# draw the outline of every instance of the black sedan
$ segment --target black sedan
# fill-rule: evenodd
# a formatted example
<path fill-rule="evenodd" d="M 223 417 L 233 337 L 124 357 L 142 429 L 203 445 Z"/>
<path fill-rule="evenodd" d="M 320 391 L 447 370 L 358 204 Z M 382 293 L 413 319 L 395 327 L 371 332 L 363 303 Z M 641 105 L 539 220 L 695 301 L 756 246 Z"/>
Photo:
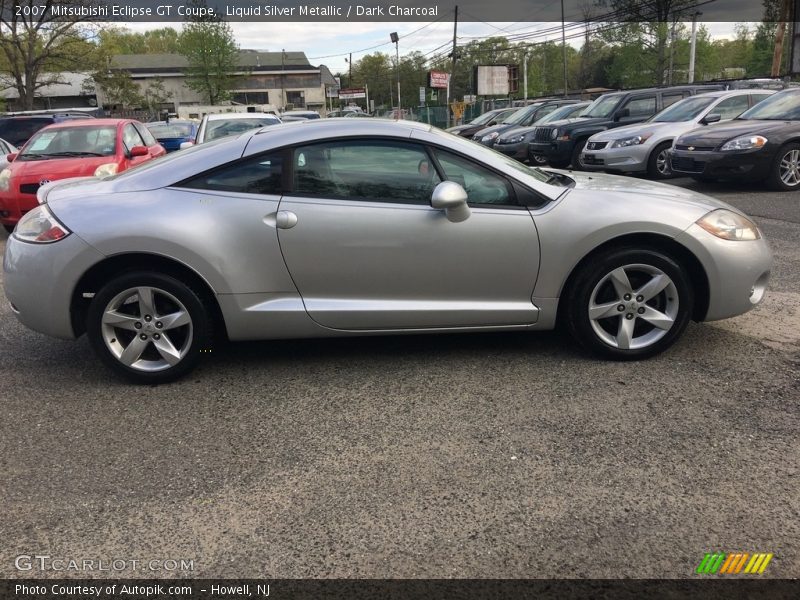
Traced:
<path fill-rule="evenodd" d="M 793 88 L 776 94 L 764 100 L 734 120 L 715 124 L 689 132 L 677 138 L 670 152 L 670 159 L 673 172 L 688 175 L 700 181 L 712 181 L 720 179 L 731 179 L 749 181 L 764 181 L 770 189 L 781 190 L 800 189 L 800 88 Z"/>
<path fill-rule="evenodd" d="M 521 108 L 516 107 L 504 108 L 491 110 L 480 115 L 468 123 L 448 128 L 446 131 L 463 137 L 470 138 L 479 130 L 498 124 Z"/>

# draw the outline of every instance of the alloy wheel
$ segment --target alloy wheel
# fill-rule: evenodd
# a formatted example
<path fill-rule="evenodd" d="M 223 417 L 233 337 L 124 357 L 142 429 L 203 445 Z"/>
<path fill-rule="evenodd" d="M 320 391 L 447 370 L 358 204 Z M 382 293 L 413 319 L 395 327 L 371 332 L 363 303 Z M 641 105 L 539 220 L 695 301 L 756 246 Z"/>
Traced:
<path fill-rule="evenodd" d="M 594 288 L 590 296 L 588 310 L 591 327 L 599 338 L 609 346 L 623 350 L 631 350 L 645 348 L 658 342 L 673 328 L 679 313 L 679 294 L 674 282 L 665 272 L 655 266 L 643 264 L 629 264 L 615 269 L 603 277 Z"/>
<path fill-rule="evenodd" d="M 658 153 L 656 160 L 656 167 L 660 175 L 666 177 L 672 174 L 669 164 L 668 157 L 668 149 L 665 149 Z"/>
<path fill-rule="evenodd" d="M 120 363 L 134 370 L 145 372 L 158 372 L 174 367 L 186 357 L 192 344 L 193 326 L 189 311 L 175 296 L 161 289 L 148 286 L 141 286 L 127 289 L 114 296 L 103 311 L 101 327 L 102 338 L 107 347 Z"/>
<path fill-rule="evenodd" d="M 795 148 L 786 153 L 781 159 L 779 167 L 779 175 L 782 182 L 789 187 L 795 187 L 800 185 L 800 150 Z"/>

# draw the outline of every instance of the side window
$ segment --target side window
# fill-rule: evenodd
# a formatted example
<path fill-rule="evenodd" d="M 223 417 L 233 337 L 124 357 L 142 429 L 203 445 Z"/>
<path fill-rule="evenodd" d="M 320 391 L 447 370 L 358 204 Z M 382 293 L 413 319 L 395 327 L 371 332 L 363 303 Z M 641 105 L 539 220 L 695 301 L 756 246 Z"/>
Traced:
<path fill-rule="evenodd" d="M 134 124 L 136 129 L 144 141 L 144 145 L 148 146 L 148 147 L 156 145 L 158 143 L 157 141 L 147 127 L 139 123 Z"/>
<path fill-rule="evenodd" d="M 462 157 L 436 148 L 435 153 L 438 161 L 444 172 L 446 180 L 459 183 L 467 192 L 469 204 L 486 204 L 509 205 L 516 204 L 507 180 L 482 166 Z"/>
<path fill-rule="evenodd" d="M 665 93 L 662 97 L 663 108 L 666 108 L 676 102 L 681 100 L 685 97 L 684 93 L 671 93 L 667 94 Z"/>
<path fill-rule="evenodd" d="M 535 117 L 534 122 L 538 120 L 551 113 L 558 108 L 560 108 L 558 105 L 552 104 L 544 107 L 537 112 Z"/>
<path fill-rule="evenodd" d="M 293 156 L 294 192 L 300 195 L 307 195 L 360 200 L 429 204 L 432 192 L 440 179 L 424 148 L 415 144 L 391 141 L 371 140 L 349 140 L 328 142 L 295 148 Z"/>
<path fill-rule="evenodd" d="M 747 95 L 744 94 L 726 99 L 717 104 L 710 112 L 716 114 L 720 114 L 722 120 L 727 120 L 732 119 L 738 116 L 747 109 L 749 105 Z"/>
<path fill-rule="evenodd" d="M 750 95 L 751 97 L 751 106 L 752 106 L 756 104 L 769 97 L 771 95 L 769 94 L 761 94 L 755 93 Z"/>
<path fill-rule="evenodd" d="M 645 118 L 653 115 L 656 111 L 656 96 L 643 96 L 631 98 L 623 107 L 629 109 L 629 117 Z"/>
<path fill-rule="evenodd" d="M 283 158 L 281 153 L 272 153 L 239 160 L 181 183 L 179 187 L 217 191 L 223 191 L 258 194 L 269 194 L 276 195 L 282 193 Z"/>
<path fill-rule="evenodd" d="M 140 146 L 145 145 L 140 135 L 132 124 L 128 123 L 123 129 L 123 143 L 127 151 L 129 151 L 135 146 Z"/>

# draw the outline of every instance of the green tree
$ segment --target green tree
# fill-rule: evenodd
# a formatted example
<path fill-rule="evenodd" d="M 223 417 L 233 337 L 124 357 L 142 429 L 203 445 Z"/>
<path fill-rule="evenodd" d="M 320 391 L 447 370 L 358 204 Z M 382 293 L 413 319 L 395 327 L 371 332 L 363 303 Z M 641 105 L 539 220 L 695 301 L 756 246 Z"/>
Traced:
<path fill-rule="evenodd" d="M 145 100 L 138 85 L 133 80 L 129 72 L 121 70 L 110 70 L 106 71 L 100 70 L 92 75 L 92 81 L 84 80 L 84 92 L 94 91 L 95 86 L 100 88 L 105 96 L 107 105 L 122 109 L 139 108 L 145 104 Z"/>
<path fill-rule="evenodd" d="M 238 48 L 230 25 L 218 17 L 208 17 L 186 22 L 179 38 L 179 52 L 185 56 L 189 64 L 186 80 L 186 85 L 204 96 L 207 102 L 213 105 L 229 99 L 238 62 Z"/>
<path fill-rule="evenodd" d="M 169 95 L 165 88 L 163 78 L 157 77 L 152 81 L 144 91 L 143 100 L 144 98 L 144 103 L 150 111 L 155 111 L 160 109 L 162 104 L 166 103 L 169 99 Z"/>
<path fill-rule="evenodd" d="M 53 18 L 50 10 L 54 5 L 89 6 L 94 0 L 0 0 L 0 54 L 3 60 L 3 70 L 0 74 L 0 86 L 16 88 L 21 103 L 25 109 L 33 109 L 37 91 L 46 86 L 64 82 L 59 73 L 66 71 L 83 71 L 94 68 L 98 65 L 99 56 L 96 45 L 90 42 L 95 37 L 97 28 L 83 17 Z M 38 16 L 17 16 L 18 6 L 34 12 Z"/>

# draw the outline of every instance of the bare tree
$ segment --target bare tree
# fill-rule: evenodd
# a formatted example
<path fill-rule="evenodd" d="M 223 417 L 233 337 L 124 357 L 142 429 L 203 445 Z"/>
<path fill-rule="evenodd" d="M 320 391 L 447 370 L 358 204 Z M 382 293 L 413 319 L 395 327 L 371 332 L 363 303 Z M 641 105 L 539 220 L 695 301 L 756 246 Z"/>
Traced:
<path fill-rule="evenodd" d="M 102 0 L 0 0 L 0 86 L 16 88 L 23 108 L 33 109 L 37 91 L 46 86 L 64 82 L 60 74 L 66 71 L 87 71 L 96 66 L 97 46 L 92 42 L 97 26 L 92 23 L 91 9 L 98 6 Z M 57 16 L 53 9 L 60 12 L 63 7 L 71 7 L 68 16 Z"/>

